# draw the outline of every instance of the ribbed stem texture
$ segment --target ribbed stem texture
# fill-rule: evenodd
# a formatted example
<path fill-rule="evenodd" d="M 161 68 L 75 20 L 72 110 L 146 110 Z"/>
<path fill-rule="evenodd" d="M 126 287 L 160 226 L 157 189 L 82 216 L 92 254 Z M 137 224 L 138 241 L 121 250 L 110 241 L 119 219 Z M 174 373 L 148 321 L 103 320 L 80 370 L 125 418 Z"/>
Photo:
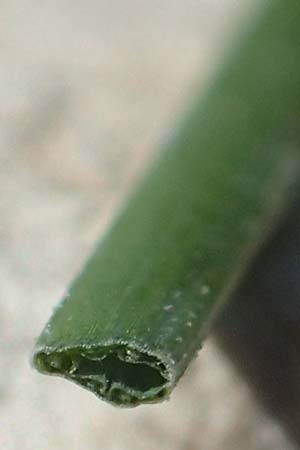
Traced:
<path fill-rule="evenodd" d="M 117 405 L 132 406 L 166 398 L 200 347 L 214 316 L 234 287 L 261 243 L 291 199 L 299 183 L 300 153 L 300 4 L 298 0 L 266 0 L 263 12 L 254 19 L 253 29 L 239 44 L 223 68 L 205 97 L 197 100 L 162 152 L 110 228 L 54 313 L 36 344 L 33 357 L 34 364 L 41 372 L 63 376 L 89 389 L 98 396 Z"/>

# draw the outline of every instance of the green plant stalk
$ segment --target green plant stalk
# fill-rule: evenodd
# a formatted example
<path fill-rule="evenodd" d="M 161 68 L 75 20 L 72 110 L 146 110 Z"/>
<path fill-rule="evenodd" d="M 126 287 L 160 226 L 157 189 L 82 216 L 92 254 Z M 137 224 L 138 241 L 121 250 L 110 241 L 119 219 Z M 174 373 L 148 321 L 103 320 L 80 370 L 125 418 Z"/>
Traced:
<path fill-rule="evenodd" d="M 138 186 L 71 287 L 67 296 L 57 308 L 36 344 L 33 355 L 34 364 L 41 372 L 62 376 L 87 388 L 101 398 L 117 405 L 130 406 L 166 399 L 200 347 L 214 317 L 246 269 L 252 257 L 290 201 L 299 184 L 300 152 L 299 122 L 300 114 L 300 6 L 298 0 L 266 0 L 264 11 L 253 20 L 252 30 L 242 41 L 224 66 L 205 98 L 198 100 L 148 173 Z"/>

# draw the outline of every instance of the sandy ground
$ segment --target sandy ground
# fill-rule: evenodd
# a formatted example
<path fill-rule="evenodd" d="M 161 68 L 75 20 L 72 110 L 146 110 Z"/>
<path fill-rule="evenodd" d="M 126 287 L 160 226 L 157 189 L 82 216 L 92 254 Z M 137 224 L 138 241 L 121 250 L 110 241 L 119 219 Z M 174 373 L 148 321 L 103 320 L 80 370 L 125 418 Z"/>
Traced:
<path fill-rule="evenodd" d="M 170 450 L 292 450 L 279 426 L 258 408 L 245 385 L 211 339 L 174 392 L 170 401 L 160 405 L 142 407 L 132 410 L 118 410 L 101 402 L 82 389 L 63 380 L 41 376 L 30 368 L 29 356 L 34 341 L 58 300 L 109 221 L 117 206 L 168 133 L 169 127 L 183 100 L 193 93 L 193 86 L 206 83 L 225 41 L 230 38 L 239 16 L 246 16 L 250 1 L 244 0 L 158 0 L 89 0 L 0 0 L 0 213 L 0 450 Z"/>

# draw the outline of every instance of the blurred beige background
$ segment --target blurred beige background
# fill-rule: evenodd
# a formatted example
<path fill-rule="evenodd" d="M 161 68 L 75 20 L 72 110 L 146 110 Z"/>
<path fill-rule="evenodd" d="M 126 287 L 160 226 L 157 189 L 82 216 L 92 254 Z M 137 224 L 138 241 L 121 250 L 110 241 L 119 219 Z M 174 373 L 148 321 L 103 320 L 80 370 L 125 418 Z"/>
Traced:
<path fill-rule="evenodd" d="M 0 283 L 0 450 L 7 450 L 198 450 L 292 450 L 278 425 L 261 411 L 252 398 L 249 391 L 211 339 L 205 347 L 167 403 L 130 410 L 118 410 L 101 402 L 86 391 L 64 380 L 40 376 L 29 367 L 29 357 L 33 342 L 68 284 L 86 257 L 122 199 L 168 133 L 169 127 L 184 101 L 191 96 L 195 85 L 205 86 L 226 41 L 230 40 L 240 19 L 250 15 L 250 0 L 96 0 L 0 0 Z"/>

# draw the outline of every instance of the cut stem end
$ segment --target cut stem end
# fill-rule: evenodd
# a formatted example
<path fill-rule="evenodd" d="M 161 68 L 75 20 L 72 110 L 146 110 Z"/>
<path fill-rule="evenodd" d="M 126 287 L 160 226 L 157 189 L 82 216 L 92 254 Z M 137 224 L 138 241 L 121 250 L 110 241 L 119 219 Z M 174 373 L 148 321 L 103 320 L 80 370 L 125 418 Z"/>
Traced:
<path fill-rule="evenodd" d="M 86 388 L 102 399 L 118 406 L 132 407 L 144 403 L 151 403 L 166 399 L 172 386 L 170 372 L 166 364 L 160 358 L 126 344 L 95 347 L 80 347 L 61 350 L 48 350 L 39 351 L 34 355 L 33 362 L 35 366 L 40 372 L 64 377 Z"/>

